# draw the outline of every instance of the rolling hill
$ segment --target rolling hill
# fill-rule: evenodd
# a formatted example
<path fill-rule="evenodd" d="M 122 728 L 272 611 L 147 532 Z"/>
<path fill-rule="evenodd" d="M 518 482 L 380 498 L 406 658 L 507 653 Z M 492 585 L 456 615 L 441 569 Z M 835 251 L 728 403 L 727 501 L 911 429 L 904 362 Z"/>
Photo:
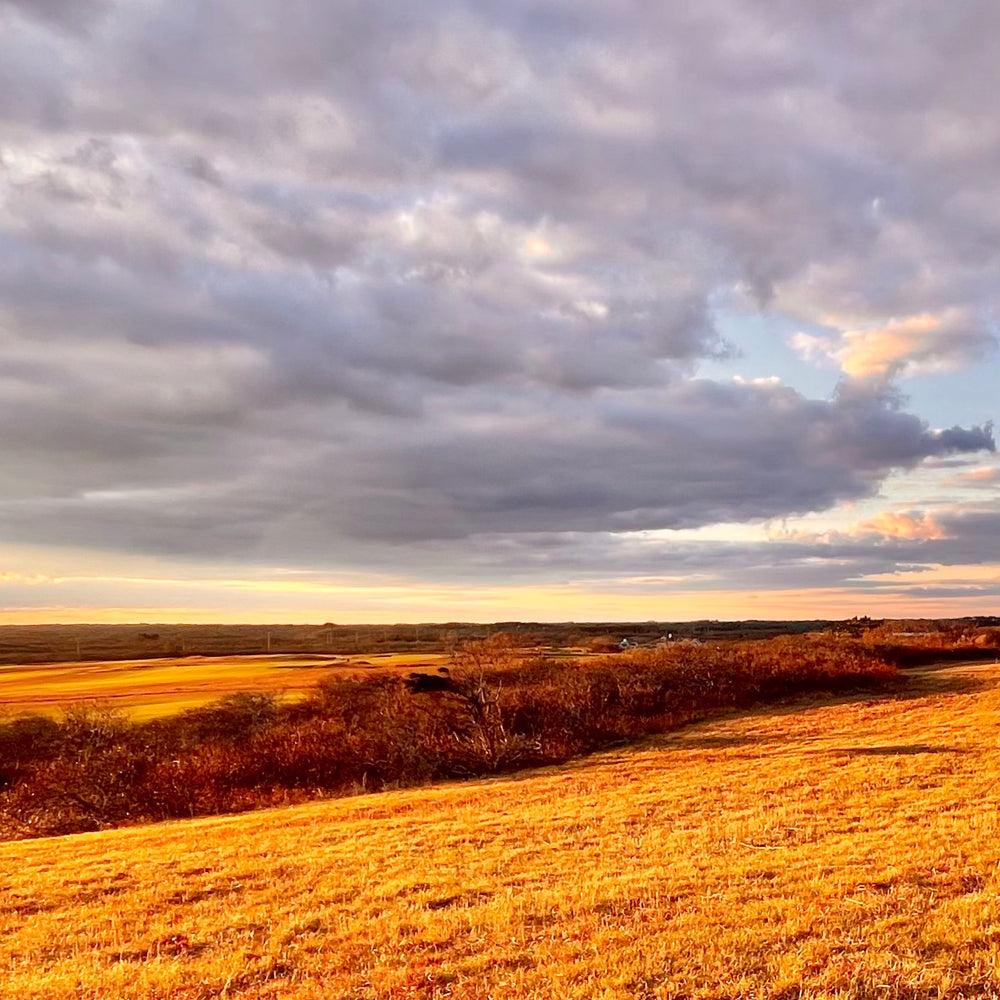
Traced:
<path fill-rule="evenodd" d="M 729 717 L 561 767 L 482 781 L 384 793 L 246 814 L 0 845 L 0 996 L 20 999 L 297 997 L 306 998 L 699 998 L 916 998 L 1000 996 L 1000 817 L 1000 665 L 979 665 L 913 673 L 907 690 L 895 698 L 809 701 Z"/>

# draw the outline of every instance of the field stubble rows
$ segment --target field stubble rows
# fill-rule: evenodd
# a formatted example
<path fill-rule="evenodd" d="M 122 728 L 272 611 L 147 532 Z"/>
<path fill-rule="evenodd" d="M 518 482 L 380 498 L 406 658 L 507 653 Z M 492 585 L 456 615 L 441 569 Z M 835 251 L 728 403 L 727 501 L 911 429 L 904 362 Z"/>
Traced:
<path fill-rule="evenodd" d="M 526 775 L 367 796 L 256 813 L 0 846 L 0 996 L 24 998 L 198 997 L 485 998 L 895 998 L 1000 997 L 1000 898 L 997 894 L 1000 667 L 915 675 L 909 696 L 764 710 L 654 738 L 640 747 Z"/>
<path fill-rule="evenodd" d="M 206 705 L 222 697 L 252 691 L 295 697 L 315 688 L 318 683 L 333 676 L 344 678 L 369 674 L 374 670 L 406 671 L 437 666 L 449 658 L 444 653 L 375 653 L 325 656 L 313 654 L 266 654 L 203 657 L 195 656 L 149 659 L 0 666 L 0 719 L 30 712 L 57 715 L 69 703 L 96 702 L 122 709 L 134 720 L 144 720 Z"/>

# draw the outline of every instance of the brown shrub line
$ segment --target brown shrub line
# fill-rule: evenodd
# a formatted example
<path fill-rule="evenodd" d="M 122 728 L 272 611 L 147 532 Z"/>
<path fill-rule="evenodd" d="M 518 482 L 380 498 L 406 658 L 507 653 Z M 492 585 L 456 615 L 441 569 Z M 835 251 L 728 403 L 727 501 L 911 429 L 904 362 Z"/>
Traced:
<path fill-rule="evenodd" d="M 450 669 L 401 677 L 382 674 L 358 680 L 330 679 L 304 701 L 285 705 L 269 694 L 234 695 L 204 708 L 145 723 L 132 723 L 113 710 L 98 706 L 72 706 L 59 721 L 31 715 L 0 725 L 0 837 L 9 838 L 52 835 L 175 818 L 233 812 L 325 796 L 401 787 L 563 762 L 574 756 L 671 729 L 718 712 L 811 691 L 836 691 L 884 685 L 896 676 L 895 667 L 857 640 L 789 636 L 713 647 L 676 644 L 576 662 L 550 662 L 524 655 L 507 636 L 498 636 L 463 646 Z"/>

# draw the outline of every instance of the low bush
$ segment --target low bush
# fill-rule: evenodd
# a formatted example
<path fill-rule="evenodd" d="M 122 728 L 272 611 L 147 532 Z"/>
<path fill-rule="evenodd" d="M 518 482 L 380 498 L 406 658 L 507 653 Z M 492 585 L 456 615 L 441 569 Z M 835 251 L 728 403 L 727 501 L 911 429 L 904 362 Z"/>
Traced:
<path fill-rule="evenodd" d="M 870 687 L 892 680 L 896 670 L 871 646 L 852 639 L 796 637 L 708 646 L 677 643 L 577 661 L 546 661 L 525 655 L 507 635 L 462 646 L 450 669 L 402 677 L 381 673 L 361 679 L 330 679 L 303 701 L 285 705 L 265 694 L 240 695 L 163 720 L 134 724 L 107 707 L 73 706 L 59 722 L 30 716 L 0 725 L 0 836 L 18 837 L 65 833 L 144 821 L 236 811 L 324 795 L 390 788 L 564 761 L 573 756 L 676 727 L 720 711 L 810 691 Z"/>

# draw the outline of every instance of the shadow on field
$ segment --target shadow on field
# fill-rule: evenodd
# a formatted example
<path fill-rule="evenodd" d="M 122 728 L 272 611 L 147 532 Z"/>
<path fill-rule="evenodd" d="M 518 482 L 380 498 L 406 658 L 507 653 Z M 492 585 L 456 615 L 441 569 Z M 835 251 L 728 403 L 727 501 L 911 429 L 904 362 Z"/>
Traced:
<path fill-rule="evenodd" d="M 998 673 L 985 674 L 982 664 L 953 662 L 903 670 L 880 691 L 860 690 L 847 693 L 815 692 L 795 695 L 776 703 L 761 703 L 749 708 L 739 708 L 696 719 L 680 729 L 622 741 L 603 749 L 552 765 L 491 777 L 493 781 L 512 782 L 529 780 L 543 771 L 569 776 L 574 773 L 609 764 L 630 765 L 636 750 L 716 750 L 789 745 L 812 741 L 815 737 L 786 737 L 777 733 L 703 732 L 705 726 L 714 727 L 749 717 L 770 717 L 823 711 L 830 707 L 857 704 L 873 706 L 881 703 L 914 701 L 940 695 L 969 695 L 997 686 Z M 840 754 L 853 757 L 914 756 L 925 754 L 966 754 L 968 749 L 961 747 L 915 743 L 867 747 L 820 747 L 805 749 L 806 753 L 822 755 Z"/>
<path fill-rule="evenodd" d="M 814 692 L 792 696 L 777 703 L 759 704 L 749 709 L 738 709 L 691 722 L 689 726 L 668 733 L 652 735 L 636 742 L 631 746 L 681 750 L 722 750 L 731 748 L 799 743 L 802 739 L 793 737 L 790 741 L 776 734 L 701 732 L 705 725 L 715 726 L 753 716 L 770 717 L 823 711 L 831 707 L 858 704 L 873 706 L 880 703 L 912 701 L 942 695 L 971 695 L 997 685 L 997 674 L 984 675 L 982 664 L 962 663 L 939 664 L 901 671 L 896 679 L 887 683 L 882 691 L 863 690 L 846 693 Z M 903 746 L 823 748 L 811 752 L 877 756 L 912 755 L 927 753 L 964 753 L 962 748 L 936 747 L 924 743 Z"/>
<path fill-rule="evenodd" d="M 858 690 L 840 694 L 829 692 L 806 693 L 802 696 L 788 698 L 774 705 L 760 706 L 768 714 L 796 713 L 813 708 L 820 710 L 829 706 L 862 703 L 874 704 L 881 702 L 916 700 L 932 696 L 974 694 L 996 686 L 1000 672 L 994 671 L 987 673 L 982 664 L 952 663 L 914 669 L 901 669 L 897 677 L 887 682 L 880 691 Z"/>
<path fill-rule="evenodd" d="M 969 664 L 947 664 L 917 669 L 901 669 L 896 680 L 888 685 L 880 700 L 897 700 L 904 701 L 945 694 L 963 695 L 976 693 L 997 685 L 998 673 L 991 670 L 988 674 L 981 666 L 971 669 Z M 856 698 L 849 698 L 844 700 L 871 700 L 870 696 L 866 699 L 863 692 Z"/>
<path fill-rule="evenodd" d="M 669 734 L 658 739 L 660 744 L 683 750 L 697 749 L 723 749 L 753 745 L 774 744 L 785 741 L 772 735 L 768 736 L 757 734 L 738 733 L 732 734 L 719 734 L 713 733 L 701 734 L 696 731 L 689 734 Z M 715 724 L 722 720 L 716 718 L 707 720 L 707 724 Z M 725 718 L 739 718 L 739 715 L 734 714 Z M 694 723 L 695 727 L 706 723 Z"/>
<path fill-rule="evenodd" d="M 924 744 L 909 744 L 907 745 L 895 745 L 868 747 L 832 747 L 814 751 L 818 753 L 839 754 L 845 754 L 851 756 L 907 756 L 925 754 L 963 754 L 969 752 L 966 748 L 950 746 L 939 746 Z"/>

